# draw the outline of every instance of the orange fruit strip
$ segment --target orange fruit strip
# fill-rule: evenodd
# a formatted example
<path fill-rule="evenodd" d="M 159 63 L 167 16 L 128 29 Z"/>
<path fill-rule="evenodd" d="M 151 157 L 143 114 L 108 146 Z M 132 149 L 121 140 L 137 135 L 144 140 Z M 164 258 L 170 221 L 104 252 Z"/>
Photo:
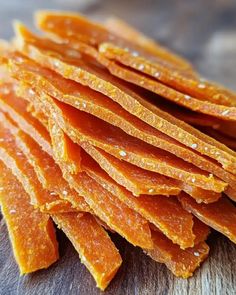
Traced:
<path fill-rule="evenodd" d="M 53 159 L 45 152 L 44 152 L 36 142 L 37 138 L 36 132 L 31 134 L 31 137 L 11 124 L 7 118 L 0 116 L 1 120 L 8 130 L 13 133 L 17 144 L 20 149 L 25 155 L 30 164 L 28 166 L 32 165 L 37 176 L 43 187 L 49 191 L 51 195 L 59 195 L 61 199 L 57 200 L 59 211 L 59 205 L 64 206 L 60 203 L 65 203 L 65 206 L 69 207 L 71 211 L 82 211 L 89 212 L 90 210 L 89 206 L 86 203 L 83 198 L 78 195 L 74 190 L 70 188 L 68 184 L 64 179 L 61 172 L 60 168 L 56 165 Z M 29 125 L 28 121 L 29 123 L 31 117 L 29 113 L 25 112 L 24 118 L 29 129 L 34 126 Z M 34 125 L 39 129 L 42 127 L 40 123 L 37 119 L 34 119 Z M 22 118 L 21 122 L 21 126 L 24 126 L 25 121 Z M 46 201 L 46 203 L 48 210 L 50 205 Z M 16 117 L 14 116 L 10 118 L 14 121 Z M 50 137 L 46 129 L 49 140 L 50 142 Z M 76 209 L 72 209 L 70 203 L 73 204 L 71 205 Z M 23 107 L 20 111 L 24 112 Z M 18 102 L 22 99 L 18 98 Z"/>
<path fill-rule="evenodd" d="M 235 153 L 220 143 L 205 135 L 183 122 L 177 119 L 149 103 L 143 98 L 126 87 L 126 83 L 116 79 L 108 74 L 100 68 L 96 68 L 94 64 L 84 63 L 79 58 L 73 59 L 63 58 L 65 52 L 62 49 L 63 45 L 57 44 L 49 41 L 45 42 L 34 36 L 26 40 L 35 44 L 34 46 L 25 43 L 22 49 L 25 54 L 36 60 L 40 64 L 49 68 L 69 79 L 74 80 L 95 90 L 102 93 L 117 102 L 130 112 L 152 126 L 189 147 L 218 161 L 225 169 L 234 173 L 236 164 Z M 22 39 L 25 37 L 21 35 Z M 20 35 L 22 32 L 18 32 Z"/>
<path fill-rule="evenodd" d="M 53 219 L 59 227 L 66 235 L 72 243 L 74 247 L 80 255 L 81 262 L 86 266 L 96 281 L 98 287 L 102 290 L 106 288 L 115 275 L 122 262 L 121 256 L 105 230 L 99 225 L 92 215 L 88 214 L 72 213 L 65 213 L 61 214 L 54 214 Z"/>
<path fill-rule="evenodd" d="M 43 188 L 38 180 L 34 170 L 21 151 L 17 146 L 13 136 L 8 129 L 4 128 L 2 122 L 5 117 L 1 114 L 0 136 L 1 140 L 0 145 L 0 157 L 6 166 L 12 170 L 12 172 L 22 184 L 24 188 L 31 198 L 31 202 L 34 206 L 38 207 L 43 211 L 57 212 L 57 210 L 64 212 L 73 212 L 74 210 L 71 206 L 69 202 L 64 200 L 60 199 L 57 194 L 51 193 Z"/>
<path fill-rule="evenodd" d="M 137 212 L 137 214 L 132 210 L 125 205 L 120 202 L 116 197 L 110 194 L 105 190 L 101 187 L 99 187 L 91 178 L 90 182 L 94 183 L 95 189 L 100 190 L 95 194 L 91 194 L 89 186 L 84 185 L 82 192 L 84 192 L 83 196 L 88 204 L 92 204 L 91 209 L 93 209 L 95 213 L 99 217 L 113 229 L 120 233 L 122 235 L 126 237 L 126 239 L 135 245 L 143 245 L 146 249 L 146 247 L 150 248 L 152 244 L 151 239 L 149 227 L 147 221 L 141 217 Z M 79 194 L 81 190 L 80 185 L 83 181 L 78 181 L 70 176 L 68 177 L 69 174 L 66 171 L 63 176 L 64 176 L 71 186 L 75 188 Z M 117 222 L 115 213 L 111 211 L 113 210 L 117 213 L 118 212 L 123 219 L 123 223 Z M 127 229 L 128 225 L 131 221 L 134 229 Z M 83 174 L 85 179 L 84 181 L 89 181 L 89 178 Z M 41 166 L 39 159 L 36 166 L 38 170 L 38 165 Z M 66 195 L 62 194 L 64 197 L 68 197 L 70 194 Z M 95 198 L 104 198 L 100 201 Z M 28 157 L 32 156 L 28 151 Z M 75 176 L 79 178 L 79 174 Z M 91 197 L 91 202 L 88 201 Z M 100 202 L 99 205 L 96 203 Z M 50 181 L 47 182 L 50 183 Z"/>
<path fill-rule="evenodd" d="M 99 45 L 99 52 L 103 54 L 107 58 L 115 61 L 149 76 L 178 91 L 196 98 L 196 99 L 203 100 L 217 104 L 221 104 L 226 106 L 233 107 L 235 106 L 235 93 L 221 86 L 208 81 L 200 77 L 195 77 L 188 72 L 179 70 L 180 69 L 175 70 L 170 67 L 160 60 L 153 61 L 143 55 L 134 56 L 130 50 L 113 44 L 111 42 L 107 43 L 106 42 Z M 226 119 L 228 114 L 226 114 Z"/>
<path fill-rule="evenodd" d="M 167 48 L 164 47 L 155 41 L 137 30 L 129 24 L 125 22 L 125 21 L 115 17 L 110 17 L 105 20 L 104 24 L 107 30 L 124 39 L 131 43 L 134 43 L 145 50 L 147 50 L 151 54 L 156 55 L 161 58 L 165 60 L 165 59 L 180 67 L 192 69 L 192 65 L 185 59 L 174 53 Z M 60 34 L 63 30 L 60 28 L 56 28 L 56 31 L 54 31 L 54 34 Z M 44 18 L 40 23 L 44 27 Z M 50 29 L 47 27 L 46 29 L 48 33 Z M 48 22 L 46 17 L 45 22 Z"/>
<path fill-rule="evenodd" d="M 91 178 L 83 172 L 75 175 L 74 174 L 64 173 L 64 175 L 69 184 L 82 196 L 84 197 L 86 201 L 97 216 L 103 221 L 113 230 L 117 232 L 133 245 L 142 247 L 143 248 L 149 248 L 149 249 L 153 247 L 149 225 L 147 221 L 137 213 L 122 202 L 115 196 L 110 193 Z"/>
<path fill-rule="evenodd" d="M 13 84 L 2 84 L 0 87 L 0 107 L 12 117 L 13 117 L 22 130 L 28 134 L 35 133 L 36 139 L 37 137 L 37 142 L 42 143 L 46 151 L 49 155 L 51 151 L 50 144 L 50 138 L 47 131 L 43 125 L 38 124 L 38 120 L 31 116 L 27 110 L 27 102 L 24 100 L 19 98 L 15 95 L 14 86 Z"/>
<path fill-rule="evenodd" d="M 138 48 L 143 49 L 142 47 L 138 47 L 133 51 L 134 47 L 130 46 L 129 48 L 130 43 L 109 32 L 104 26 L 92 22 L 77 14 L 54 13 L 45 11 L 41 11 L 36 14 L 36 22 L 40 29 L 58 34 L 60 37 L 73 38 L 96 47 L 102 43 L 111 42 L 107 44 L 103 44 L 100 48 L 103 53 L 113 49 L 112 57 L 127 65 L 152 76 L 166 84 L 170 84 L 172 88 L 176 88 L 185 92 L 191 92 L 200 99 L 211 100 L 214 102 L 223 102 L 227 105 L 231 105 L 236 106 L 235 99 L 236 95 L 232 92 L 220 86 L 204 81 L 204 84 L 201 78 L 193 77 L 190 72 L 182 71 L 180 63 L 174 72 L 173 62 L 172 64 L 167 61 L 152 55 L 148 56 Z"/>
<path fill-rule="evenodd" d="M 69 185 L 65 180 L 59 167 L 49 155 L 43 151 L 37 143 L 29 136 L 22 131 L 20 131 L 16 138 L 17 143 L 23 152 L 26 156 L 28 160 L 32 165 L 40 181 L 45 188 L 59 195 L 61 199 L 66 200 L 71 203 L 73 208 L 74 208 L 78 211 L 87 212 L 91 211 L 88 205 L 84 200 L 75 190 L 71 189 Z"/>
<path fill-rule="evenodd" d="M 15 258 L 20 270 L 21 275 L 22 274 L 30 273 L 48 267 L 58 259 L 58 246 L 54 229 L 53 224 L 48 215 L 40 212 L 30 205 L 30 198 L 21 185 L 8 168 L 0 161 L 0 168 L 1 172 L 0 179 L 0 201 L 2 213 L 5 219 L 7 226 Z"/>
<path fill-rule="evenodd" d="M 217 104 L 212 102 L 204 101 L 198 99 L 180 92 L 157 81 L 151 78 L 147 77 L 141 73 L 137 73 L 126 67 L 119 65 L 114 62 L 110 62 L 108 66 L 107 66 L 112 75 L 146 89 L 169 100 L 174 102 L 191 110 L 212 116 L 223 120 L 227 120 L 236 121 L 236 107 Z"/>
<path fill-rule="evenodd" d="M 144 54 L 149 57 L 165 60 L 165 62 L 174 68 L 182 68 L 183 70 L 187 70 L 191 67 L 189 63 L 179 57 L 156 44 L 155 49 L 155 53 L 150 51 L 147 46 L 143 46 L 134 41 L 128 40 L 119 35 L 107 30 L 105 27 L 99 24 L 91 22 L 80 15 L 70 14 L 55 13 L 44 11 L 39 11 L 36 15 L 36 22 L 39 28 L 44 31 L 48 32 L 52 35 L 58 35 L 63 38 L 75 38 L 81 42 L 89 44 L 96 47 L 102 42 L 113 40 L 111 41 L 122 46 L 126 48 L 135 49 L 135 52 L 139 52 Z M 77 34 L 74 32 L 77 31 Z"/>
<path fill-rule="evenodd" d="M 60 161 L 64 163 L 65 167 L 67 167 L 69 173 L 76 174 L 81 170 L 80 165 L 81 160 L 80 155 L 81 151 L 80 150 L 80 146 L 71 141 L 67 135 L 59 128 L 56 129 L 57 135 L 58 136 L 51 136 L 52 145 L 53 149 L 54 157 Z M 57 128 L 53 126 L 52 128 Z"/>
<path fill-rule="evenodd" d="M 75 142 L 87 141 L 103 149 L 117 157 L 130 162 L 145 169 L 161 173 L 171 177 L 182 178 L 182 174 L 178 172 L 176 173 L 170 173 L 167 164 L 173 165 L 171 171 L 175 172 L 177 169 L 175 168 L 176 164 L 171 158 L 168 158 L 164 151 L 159 150 L 140 141 L 128 135 L 121 130 L 108 124 L 105 122 L 97 118 L 75 109 L 58 101 L 54 100 L 44 93 L 40 96 L 46 107 L 53 113 L 56 120 L 65 133 Z M 183 180 L 189 183 L 202 187 L 206 189 L 221 192 L 227 186 L 223 182 L 215 178 L 211 175 L 209 176 L 197 167 L 191 167 L 191 172 L 187 172 L 189 168 L 188 163 L 183 162 L 180 167 L 182 173 L 189 174 L 190 175 Z M 28 90 L 23 96 L 29 96 Z M 142 159 L 138 160 L 140 156 Z M 89 119 L 89 125 L 87 123 Z"/>
<path fill-rule="evenodd" d="M 119 198 L 123 202 L 133 209 L 149 221 L 157 226 L 173 243 L 177 243 L 182 248 L 192 247 L 194 244 L 195 237 L 192 232 L 193 223 L 191 214 L 188 213 L 183 209 L 175 198 L 166 198 L 159 195 L 153 196 L 143 195 L 137 198 L 115 182 L 99 167 L 97 163 L 87 156 L 88 155 L 83 154 L 84 158 L 82 158 L 82 166 L 85 172 L 98 183 L 107 189 L 111 193 Z M 172 216 L 171 221 L 166 218 L 167 216 Z"/>
<path fill-rule="evenodd" d="M 201 156 L 190 149 L 185 148 L 175 141 L 164 134 L 159 132 L 128 113 L 112 101 L 101 95 L 86 88 L 81 85 L 65 79 L 48 70 L 40 68 L 40 66 L 30 61 L 25 59 L 22 67 L 15 63 L 14 64 L 13 70 L 18 79 L 24 80 L 33 85 L 37 85 L 41 89 L 54 97 L 79 109 L 90 113 L 114 125 L 120 127 L 128 133 L 162 149 L 172 152 L 174 151 L 177 156 L 195 164 L 197 166 L 208 171 L 229 183 L 232 186 L 236 188 L 236 181 L 234 176 L 230 174 L 212 161 Z M 107 105 L 109 107 L 108 112 L 105 113 Z M 75 94 L 79 92 L 80 96 Z M 122 117 L 117 117 L 122 115 Z M 133 121 L 133 126 L 131 125 Z"/>
<path fill-rule="evenodd" d="M 179 248 L 179 246 L 174 244 L 169 240 L 161 233 L 157 231 L 152 231 L 152 237 L 154 244 L 154 249 L 145 251 L 150 257 L 158 262 L 163 263 L 172 271 L 174 275 L 178 277 L 187 278 L 193 275 L 193 273 L 207 257 L 209 252 L 209 246 L 205 242 L 201 242 L 194 246 L 194 247 L 183 250 Z"/>
<path fill-rule="evenodd" d="M 162 194 L 157 191 L 162 189 L 163 182 L 168 185 L 172 185 L 172 188 L 180 190 L 177 194 L 182 190 L 188 193 L 200 203 L 203 202 L 208 203 L 213 202 L 217 200 L 221 197 L 221 194 L 195 187 L 179 181 L 173 179 L 163 178 L 163 176 L 153 172 L 145 170 L 133 165 L 118 159 L 100 149 L 86 143 L 81 143 L 81 145 L 84 149 L 115 181 L 121 185 L 127 187 L 136 188 L 135 192 L 131 191 L 135 196 L 137 187 L 142 194 L 149 194 L 153 195 Z M 168 193 L 165 189 L 164 195 L 168 195 Z"/>
<path fill-rule="evenodd" d="M 232 202 L 228 198 L 224 197 L 220 199 L 216 202 L 211 204 L 199 204 L 197 203 L 185 193 L 180 193 L 179 199 L 182 205 L 185 209 L 193 214 L 203 222 L 207 224 L 211 227 L 220 232 L 224 235 L 228 237 L 232 242 L 236 243 L 236 229 L 234 225 L 236 224 L 236 208 Z"/>

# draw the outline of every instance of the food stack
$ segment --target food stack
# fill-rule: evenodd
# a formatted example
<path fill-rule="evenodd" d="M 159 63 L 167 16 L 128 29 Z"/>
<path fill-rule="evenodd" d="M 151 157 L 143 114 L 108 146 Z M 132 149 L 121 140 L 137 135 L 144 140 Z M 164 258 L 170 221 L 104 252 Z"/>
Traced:
<path fill-rule="evenodd" d="M 0 157 L 1 161 L 0 192 L 1 209 L 6 221 L 15 257 L 22 274 L 48 267 L 58 259 L 58 243 L 56 239 L 54 224 L 62 230 L 77 250 L 82 261 L 91 273 L 100 289 L 104 290 L 113 278 L 122 263 L 122 259 L 108 233 L 116 232 L 132 244 L 142 248 L 145 253 L 158 262 L 163 263 L 178 277 L 188 278 L 208 256 L 209 250 L 206 240 L 212 228 L 227 236 L 232 242 L 236 243 L 236 157 L 235 146 L 236 94 L 220 86 L 202 79 L 189 62 L 151 40 L 120 20 L 112 18 L 102 25 L 91 22 L 80 15 L 43 11 L 36 14 L 37 27 L 44 33 L 40 36 L 35 35 L 21 23 L 15 23 L 15 36 L 11 44 L 1 42 L 0 128 Z"/>

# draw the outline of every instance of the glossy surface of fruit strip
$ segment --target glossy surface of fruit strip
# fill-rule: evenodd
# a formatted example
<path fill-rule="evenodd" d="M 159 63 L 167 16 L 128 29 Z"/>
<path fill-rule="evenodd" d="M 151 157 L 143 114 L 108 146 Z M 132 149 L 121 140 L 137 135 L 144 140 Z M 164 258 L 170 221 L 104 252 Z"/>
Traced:
<path fill-rule="evenodd" d="M 216 202 L 211 204 L 198 204 L 191 198 L 187 195 L 183 193 L 180 194 L 179 199 L 183 207 L 205 223 L 229 238 L 232 242 L 236 243 L 236 226 L 235 228 L 236 220 L 236 208 L 232 202 L 228 198 L 224 197 L 220 199 Z"/>
<path fill-rule="evenodd" d="M 30 204 L 30 197 L 25 191 L 20 183 L 7 167 L 0 161 L 0 168 L 1 172 L 0 177 L 0 201 L 2 213 L 6 222 L 14 255 L 21 274 L 30 273 L 48 267 L 58 259 L 58 247 L 55 232 L 52 221 L 50 220 L 49 215 L 41 213 Z"/>
<path fill-rule="evenodd" d="M 117 272 L 122 262 L 121 256 L 105 230 L 99 225 L 93 216 L 89 214 L 73 213 L 65 213 L 61 214 L 56 214 L 52 216 L 55 222 L 60 229 L 62 229 L 73 245 L 79 254 L 81 261 L 88 269 L 94 278 L 98 287 L 102 290 L 106 288 Z"/>

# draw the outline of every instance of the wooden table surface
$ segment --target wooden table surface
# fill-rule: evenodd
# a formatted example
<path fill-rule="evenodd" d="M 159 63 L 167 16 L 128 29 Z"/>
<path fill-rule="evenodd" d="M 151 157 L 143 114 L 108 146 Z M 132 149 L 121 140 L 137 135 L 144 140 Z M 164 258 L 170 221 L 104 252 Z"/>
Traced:
<path fill-rule="evenodd" d="M 32 24 L 32 12 L 38 8 L 49 8 L 79 11 L 96 19 L 102 20 L 105 16 L 114 15 L 123 18 L 135 26 L 174 50 L 189 58 L 205 77 L 218 81 L 236 90 L 236 0 L 192 0 L 164 1 L 138 0 L 134 1 L 88 0 L 54 0 L 50 1 L 8 0 L 0 0 L 0 38 L 10 38 L 12 35 L 11 20 L 19 19 L 27 24 Z M 163 265 L 156 263 L 142 253 L 140 249 L 133 247 L 116 235 L 111 236 L 120 251 L 123 258 L 123 265 L 115 278 L 104 294 L 108 295 L 180 295 L 236 295 L 236 247 L 220 234 L 212 233 L 209 239 L 211 249 L 209 258 L 195 274 L 193 278 L 186 280 L 175 278 Z M 54 295 L 75 294 L 86 295 L 103 294 L 96 287 L 93 279 L 86 269 L 80 262 L 78 255 L 62 233 L 58 232 L 61 243 L 60 248 L 61 260 L 47 270 L 40 271 L 31 275 L 20 277 L 12 253 L 5 224 L 0 215 L 0 295 Z"/>

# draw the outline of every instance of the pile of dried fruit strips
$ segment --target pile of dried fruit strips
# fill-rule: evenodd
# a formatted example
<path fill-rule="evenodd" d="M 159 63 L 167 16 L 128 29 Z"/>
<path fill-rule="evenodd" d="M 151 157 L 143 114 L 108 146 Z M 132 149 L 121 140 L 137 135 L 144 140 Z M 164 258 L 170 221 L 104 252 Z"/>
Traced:
<path fill-rule="evenodd" d="M 99 288 L 105 289 L 116 273 L 122 262 L 121 256 L 106 232 L 115 231 L 133 245 L 141 247 L 145 253 L 158 262 L 163 263 L 177 276 L 188 278 L 208 255 L 209 248 L 206 242 L 211 227 L 228 237 L 232 242 L 236 243 L 236 155 L 235 148 L 236 94 L 201 78 L 187 61 L 164 48 L 118 19 L 109 19 L 103 26 L 92 22 L 78 15 L 47 12 L 39 12 L 36 16 L 37 27 L 46 34 L 37 37 L 20 23 L 15 23 L 15 37 L 11 43 L 1 42 L 0 129 L 0 199 L 2 211 L 6 221 L 15 257 L 22 274 L 48 267 L 58 259 L 58 248 L 53 222 L 63 231 L 79 253 L 81 260 L 92 274 Z"/>

